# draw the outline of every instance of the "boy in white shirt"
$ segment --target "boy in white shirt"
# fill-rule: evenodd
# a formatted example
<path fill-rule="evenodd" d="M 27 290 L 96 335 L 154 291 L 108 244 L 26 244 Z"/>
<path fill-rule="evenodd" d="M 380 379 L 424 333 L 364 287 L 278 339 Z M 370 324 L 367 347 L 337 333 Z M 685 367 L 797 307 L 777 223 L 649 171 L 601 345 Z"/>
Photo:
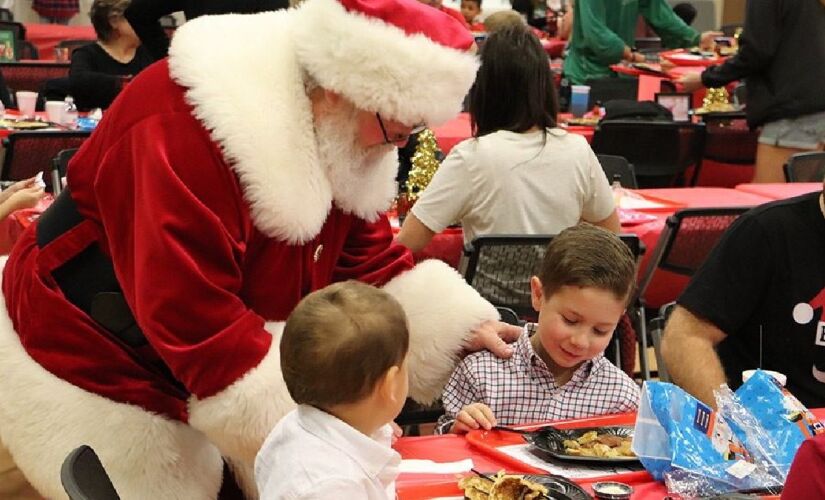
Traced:
<path fill-rule="evenodd" d="M 283 376 L 290 394 L 299 406 L 280 421 L 268 436 L 255 460 L 255 476 L 261 500 L 338 498 L 355 499 L 394 499 L 400 456 L 390 447 L 393 431 L 390 424 L 401 411 L 409 390 L 405 358 L 410 344 L 406 315 L 396 300 L 382 290 L 359 282 L 350 281 L 332 285 L 305 297 L 288 318 L 280 345 Z"/>

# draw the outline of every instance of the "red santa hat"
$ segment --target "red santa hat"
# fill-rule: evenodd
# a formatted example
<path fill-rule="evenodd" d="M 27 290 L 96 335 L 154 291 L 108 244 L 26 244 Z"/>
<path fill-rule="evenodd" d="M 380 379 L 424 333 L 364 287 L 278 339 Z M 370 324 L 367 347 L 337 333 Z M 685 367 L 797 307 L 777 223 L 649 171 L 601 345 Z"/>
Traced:
<path fill-rule="evenodd" d="M 361 109 L 380 113 L 384 116 L 410 125 L 420 123 L 436 124 L 448 120 L 460 111 L 461 103 L 475 78 L 478 65 L 476 58 L 469 50 L 473 44 L 473 38 L 468 30 L 457 21 L 443 12 L 414 0 L 307 0 L 299 8 L 298 17 L 292 26 L 299 62 L 320 86 L 343 95 Z"/>

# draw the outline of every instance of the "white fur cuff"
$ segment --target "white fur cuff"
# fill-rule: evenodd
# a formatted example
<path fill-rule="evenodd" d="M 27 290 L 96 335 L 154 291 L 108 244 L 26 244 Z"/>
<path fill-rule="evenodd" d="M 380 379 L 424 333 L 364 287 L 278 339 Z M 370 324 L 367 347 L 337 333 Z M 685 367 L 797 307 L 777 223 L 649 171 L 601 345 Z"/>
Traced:
<path fill-rule="evenodd" d="M 279 419 L 295 407 L 284 382 L 280 364 L 280 339 L 284 323 L 267 323 L 266 329 L 273 334 L 273 341 L 269 351 L 259 364 L 240 379 L 219 393 L 201 400 L 193 396 L 189 401 L 190 425 L 203 432 L 219 449 L 223 455 L 230 458 L 234 463 L 252 467 L 256 454 L 267 436 Z"/>
<path fill-rule="evenodd" d="M 410 397 L 422 403 L 430 403 L 439 397 L 447 380 L 454 369 L 458 356 L 470 331 L 483 321 L 498 319 L 499 315 L 494 307 L 469 286 L 453 268 L 438 260 L 428 260 L 389 282 L 384 289 L 395 297 L 403 306 L 409 321 L 411 338 L 408 358 L 410 377 Z"/>

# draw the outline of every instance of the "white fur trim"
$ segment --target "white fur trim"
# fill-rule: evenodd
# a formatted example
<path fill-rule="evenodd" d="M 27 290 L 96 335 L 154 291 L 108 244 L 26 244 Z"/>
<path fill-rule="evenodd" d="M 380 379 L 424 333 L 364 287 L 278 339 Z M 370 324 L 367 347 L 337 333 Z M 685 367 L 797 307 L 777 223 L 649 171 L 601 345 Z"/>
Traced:
<path fill-rule="evenodd" d="M 303 74 L 294 55 L 294 48 L 289 36 L 290 12 L 280 11 L 250 15 L 205 16 L 188 22 L 177 31 L 169 50 L 169 65 L 172 78 L 187 89 L 186 98 L 193 107 L 195 115 L 212 134 L 212 138 L 222 146 L 224 155 L 239 177 L 256 226 L 266 235 L 291 242 L 305 242 L 318 234 L 332 205 L 332 191 L 318 158 L 311 105 L 305 89 Z"/>
<path fill-rule="evenodd" d="M 408 357 L 410 380 L 410 396 L 419 402 L 428 403 L 438 398 L 455 366 L 459 354 L 470 331 L 483 321 L 499 319 L 496 309 L 465 282 L 461 275 L 448 265 L 438 260 L 429 260 L 419 264 L 414 268 L 390 281 L 384 288 L 400 302 L 407 315 L 410 327 L 410 349 Z"/>
<path fill-rule="evenodd" d="M 7 313 L 4 299 L 0 296 L 0 435 L 18 467 L 42 496 L 52 499 L 67 499 L 60 480 L 60 468 L 68 453 L 82 444 L 90 445 L 99 456 L 121 499 L 214 499 L 221 485 L 222 463 L 220 453 L 201 433 L 182 423 L 153 414 L 135 406 L 118 403 L 83 390 L 51 374 L 28 356 L 20 342 Z"/>
<path fill-rule="evenodd" d="M 261 362 L 240 379 L 219 393 L 201 400 L 193 396 L 190 400 L 190 424 L 204 433 L 231 462 L 241 485 L 248 497 L 254 493 L 253 469 L 255 456 L 269 433 L 280 418 L 297 406 L 290 397 L 281 372 L 279 344 L 284 322 L 266 323 L 266 329 L 273 334 L 273 340 L 269 351 Z"/>
<path fill-rule="evenodd" d="M 308 0 L 298 8 L 298 18 L 294 24 L 295 44 L 301 63 L 323 88 L 340 93 L 362 109 L 381 113 L 385 116 L 407 124 L 425 122 L 432 125 L 439 124 L 455 116 L 460 110 L 462 101 L 474 81 L 478 67 L 477 58 L 469 53 L 439 45 L 422 34 L 409 36 L 400 29 L 378 19 L 372 19 L 358 13 L 347 12 L 337 0 Z"/>

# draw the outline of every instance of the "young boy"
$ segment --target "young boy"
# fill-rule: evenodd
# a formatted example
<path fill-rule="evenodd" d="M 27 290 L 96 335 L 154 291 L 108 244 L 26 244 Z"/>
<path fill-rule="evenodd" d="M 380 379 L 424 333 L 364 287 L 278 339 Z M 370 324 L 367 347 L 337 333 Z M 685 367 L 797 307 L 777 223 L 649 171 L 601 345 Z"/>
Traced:
<path fill-rule="evenodd" d="M 483 21 L 481 5 L 482 0 L 461 0 L 460 5 L 460 11 L 468 25 L 472 27 L 481 24 Z"/>
<path fill-rule="evenodd" d="M 587 223 L 582 223 L 561 232 L 549 245 L 538 276 L 531 277 L 532 305 L 538 313 L 538 322 L 525 325 L 525 332 L 513 346 L 514 354 L 508 359 L 500 359 L 486 351 L 467 356 L 454 371 L 444 391 L 443 400 L 446 413 L 441 422 L 441 429 L 457 433 L 480 428 L 488 429 L 495 425 L 509 425 L 537 421 L 568 419 L 631 411 L 637 409 L 640 392 L 637 385 L 617 367 L 604 358 L 603 353 L 625 309 L 635 281 L 635 263 L 630 250 L 615 234 Z"/>
<path fill-rule="evenodd" d="M 268 436 L 255 460 L 255 475 L 261 500 L 335 498 L 394 499 L 400 456 L 390 446 L 393 432 L 390 423 L 399 413 L 407 397 L 408 385 L 405 358 L 410 344 L 406 317 L 400 305 L 387 293 L 366 284 L 350 281 L 331 285 L 304 298 L 288 318 L 280 344 L 282 371 L 288 392 L 299 406 L 280 421 Z"/>

